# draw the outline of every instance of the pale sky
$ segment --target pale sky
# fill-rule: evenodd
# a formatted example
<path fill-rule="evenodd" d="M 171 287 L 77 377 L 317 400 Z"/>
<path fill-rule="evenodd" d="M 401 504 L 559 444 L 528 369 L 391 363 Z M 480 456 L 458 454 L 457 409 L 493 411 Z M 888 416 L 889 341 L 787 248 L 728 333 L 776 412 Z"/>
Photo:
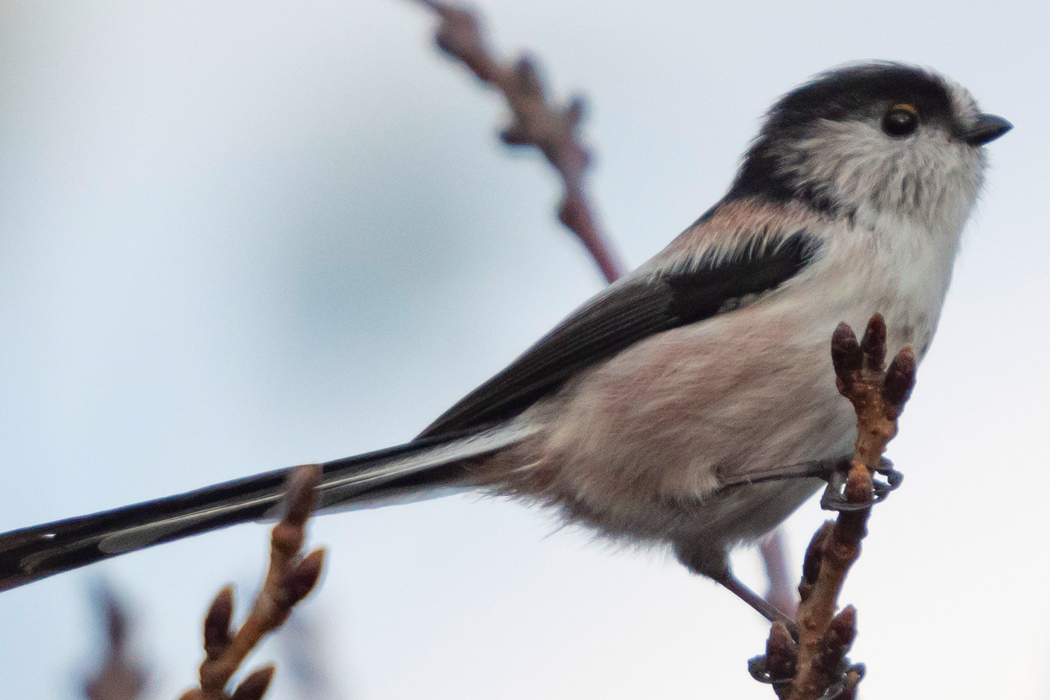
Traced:
<path fill-rule="evenodd" d="M 405 441 L 602 287 L 590 261 L 554 220 L 557 184 L 537 157 L 507 152 L 495 139 L 503 107 L 431 46 L 432 18 L 407 0 L 310 2 L 0 0 L 0 529 L 6 530 L 165 495 L 270 468 L 349 455 Z M 867 663 L 866 697 L 1046 698 L 1050 616 L 1046 451 L 1049 239 L 1047 235 L 1050 5 L 1030 2 L 735 2 L 480 0 L 499 47 L 537 53 L 559 95 L 582 90 L 590 100 L 585 133 L 598 155 L 591 183 L 608 231 L 633 266 L 647 259 L 722 195 L 764 109 L 779 95 L 820 70 L 859 59 L 895 59 L 931 66 L 970 88 L 985 109 L 1013 120 L 1016 130 L 991 146 L 989 183 L 968 232 L 940 329 L 890 455 L 907 477 L 903 488 L 875 512 L 865 550 L 848 581 L 843 600 L 857 605 L 860 633 L 852 657 Z M 689 575 L 665 553 L 618 550 L 516 503 L 459 497 L 319 519 L 310 537 L 330 548 L 328 576 L 303 612 L 323 629 L 325 655 L 346 700 L 773 698 L 746 674 L 746 660 L 762 651 L 768 626 L 723 590 Z M 267 532 L 255 524 L 160 547 L 0 594 L 0 688 L 12 699 L 69 699 L 98 639 L 90 588 L 104 577 L 127 595 L 137 615 L 137 651 L 154 669 L 150 698 L 174 698 L 195 679 L 202 611 L 225 581 L 251 590 L 265 563 Z M 823 514 L 810 502 L 787 524 L 794 564 Z M 754 551 L 735 557 L 742 577 L 762 582 Z M 269 697 L 294 698 L 286 684 Z"/>

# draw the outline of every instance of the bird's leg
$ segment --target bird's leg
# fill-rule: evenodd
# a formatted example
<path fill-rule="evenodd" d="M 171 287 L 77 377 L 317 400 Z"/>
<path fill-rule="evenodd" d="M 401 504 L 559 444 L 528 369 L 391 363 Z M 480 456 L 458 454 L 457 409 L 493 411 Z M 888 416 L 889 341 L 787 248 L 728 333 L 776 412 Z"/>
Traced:
<path fill-rule="evenodd" d="M 821 507 L 826 510 L 840 511 L 854 509 L 846 501 L 843 491 L 851 463 L 851 457 L 842 457 L 837 459 L 817 460 L 784 466 L 754 470 L 729 478 L 722 478 L 720 486 L 724 489 L 744 487 L 770 481 L 779 481 L 806 478 L 819 478 L 829 483 L 821 499 Z M 903 474 L 893 468 L 893 462 L 886 458 L 882 458 L 874 473 L 883 477 L 885 481 L 873 478 L 874 503 L 882 502 L 893 490 L 899 487 L 903 479 Z"/>
<path fill-rule="evenodd" d="M 764 617 L 770 622 L 782 622 L 794 636 L 796 627 L 795 620 L 761 596 L 756 593 L 734 575 L 730 569 L 726 568 L 724 572 L 711 578 L 717 582 Z"/>
<path fill-rule="evenodd" d="M 825 510 L 842 511 L 852 510 L 856 507 L 847 501 L 844 494 L 847 473 L 851 462 L 848 457 L 836 459 L 818 460 L 763 470 L 754 470 L 731 481 L 724 480 L 721 488 L 728 489 L 750 486 L 761 482 L 805 478 L 821 478 L 828 484 L 821 499 L 821 505 Z M 796 625 L 793 618 L 750 589 L 733 574 L 724 552 L 717 554 L 706 548 L 679 541 L 675 546 L 675 551 L 680 561 L 692 571 L 712 579 L 717 582 L 771 622 L 781 622 L 795 635 Z M 891 460 L 882 458 L 875 472 L 884 477 L 885 481 L 873 480 L 874 504 L 883 500 L 900 485 L 904 475 L 894 469 Z M 867 503 L 862 507 L 869 507 L 872 503 Z"/>
<path fill-rule="evenodd" d="M 675 546 L 675 552 L 680 562 L 693 572 L 714 580 L 771 622 L 783 622 L 793 634 L 796 626 L 793 618 L 776 607 L 751 589 L 733 574 L 726 550 L 715 550 L 709 547 L 700 547 L 679 541 Z"/>

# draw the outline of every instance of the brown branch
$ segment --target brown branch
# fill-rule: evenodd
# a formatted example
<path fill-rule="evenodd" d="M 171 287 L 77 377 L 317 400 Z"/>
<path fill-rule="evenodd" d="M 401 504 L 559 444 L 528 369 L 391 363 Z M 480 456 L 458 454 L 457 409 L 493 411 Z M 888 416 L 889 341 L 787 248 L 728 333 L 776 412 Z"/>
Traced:
<path fill-rule="evenodd" d="M 806 552 L 799 592 L 801 598 L 797 618 L 797 645 L 782 624 L 774 623 L 767 646 L 765 667 L 781 700 L 815 700 L 841 682 L 836 698 L 853 698 L 861 675 L 855 670 L 848 670 L 843 678 L 843 663 L 855 635 L 855 608 L 848 606 L 836 614 L 837 600 L 848 571 L 859 555 L 874 497 L 873 475 L 888 442 L 897 433 L 897 421 L 914 384 L 916 362 L 912 349 L 907 346 L 898 353 L 888 369 L 884 371 L 886 327 L 880 314 L 872 317 L 860 344 L 848 325 L 840 324 L 832 338 L 832 355 L 838 391 L 852 402 L 857 416 L 858 435 L 844 494 L 847 503 L 859 508 L 842 510 L 835 521 L 827 521 L 814 536 Z"/>
<path fill-rule="evenodd" d="M 99 673 L 84 683 L 84 695 L 90 700 L 137 700 L 141 698 L 146 682 L 147 674 L 141 665 L 133 661 L 127 649 L 129 615 L 115 592 L 107 586 L 99 592 L 99 607 L 105 618 L 108 645 L 105 658 Z"/>
<path fill-rule="evenodd" d="M 436 44 L 449 56 L 461 62 L 478 78 L 501 93 L 511 111 L 511 123 L 501 131 L 501 140 L 511 146 L 532 146 L 540 150 L 560 176 L 564 190 L 558 209 L 559 220 L 582 242 L 608 282 L 613 282 L 623 274 L 623 266 L 600 227 L 584 183 L 584 176 L 591 156 L 579 139 L 578 128 L 584 109 L 583 98 L 574 95 L 565 107 L 552 105 L 533 58 L 521 55 L 512 65 L 500 60 L 489 47 L 476 11 L 437 0 L 416 0 L 438 14 L 441 22 L 436 32 Z"/>
<path fill-rule="evenodd" d="M 315 465 L 306 465 L 296 469 L 288 479 L 285 501 L 287 510 L 281 521 L 274 526 L 271 537 L 270 565 L 262 588 L 255 600 L 247 618 L 238 630 L 231 636 L 230 627 L 233 610 L 233 591 L 231 585 L 222 589 L 210 607 L 204 622 L 204 645 L 206 656 L 200 667 L 200 686 L 182 695 L 181 700 L 259 700 L 267 689 L 274 673 L 274 666 L 268 665 L 250 674 L 231 695 L 227 694 L 226 687 L 247 656 L 265 635 L 281 626 L 287 619 L 293 607 L 314 589 L 320 575 L 324 558 L 324 549 L 318 549 L 301 558 L 300 552 L 305 539 L 306 524 L 313 509 L 314 489 L 320 481 L 320 469 Z"/>

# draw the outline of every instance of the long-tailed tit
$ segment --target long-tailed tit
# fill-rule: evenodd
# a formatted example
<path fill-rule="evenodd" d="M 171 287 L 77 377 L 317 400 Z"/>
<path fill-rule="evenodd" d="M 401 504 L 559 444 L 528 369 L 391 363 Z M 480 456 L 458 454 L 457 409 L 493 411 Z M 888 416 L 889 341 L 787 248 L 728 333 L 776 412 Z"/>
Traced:
<path fill-rule="evenodd" d="M 850 455 L 856 434 L 854 410 L 836 391 L 828 341 L 840 321 L 862 327 L 875 311 L 886 317 L 890 349 L 911 343 L 920 360 L 930 345 L 949 283 L 962 229 L 976 201 L 986 164 L 982 146 L 1010 130 L 1006 120 L 980 112 L 968 91 L 929 71 L 901 64 L 875 63 L 829 71 L 782 97 L 771 109 L 727 194 L 655 257 L 590 300 L 503 370 L 443 414 L 415 440 L 399 447 L 326 463 L 318 500 L 323 508 L 355 507 L 424 496 L 446 488 L 475 488 L 543 504 L 612 538 L 670 545 L 686 567 L 734 587 L 726 553 L 735 544 L 761 536 L 782 521 L 820 486 L 814 477 L 746 483 L 755 475 Z M 283 469 L 181 495 L 0 535 L 0 588 L 10 587 L 150 545 L 274 515 L 286 473 Z"/>

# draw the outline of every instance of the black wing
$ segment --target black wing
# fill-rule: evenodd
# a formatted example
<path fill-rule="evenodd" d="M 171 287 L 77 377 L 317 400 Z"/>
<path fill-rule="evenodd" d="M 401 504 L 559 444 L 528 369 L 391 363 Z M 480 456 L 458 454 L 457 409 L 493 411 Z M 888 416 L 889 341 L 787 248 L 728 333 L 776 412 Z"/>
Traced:
<path fill-rule="evenodd" d="M 819 244 L 801 230 L 779 242 L 766 244 L 758 238 L 741 245 L 730 256 L 709 257 L 693 269 L 667 272 L 624 282 L 584 305 L 503 370 L 454 405 L 419 436 L 429 438 L 482 426 L 515 417 L 544 396 L 556 391 L 565 381 L 584 368 L 612 356 L 649 336 L 708 318 L 731 306 L 732 300 L 773 290 L 800 272 L 813 257 Z"/>

